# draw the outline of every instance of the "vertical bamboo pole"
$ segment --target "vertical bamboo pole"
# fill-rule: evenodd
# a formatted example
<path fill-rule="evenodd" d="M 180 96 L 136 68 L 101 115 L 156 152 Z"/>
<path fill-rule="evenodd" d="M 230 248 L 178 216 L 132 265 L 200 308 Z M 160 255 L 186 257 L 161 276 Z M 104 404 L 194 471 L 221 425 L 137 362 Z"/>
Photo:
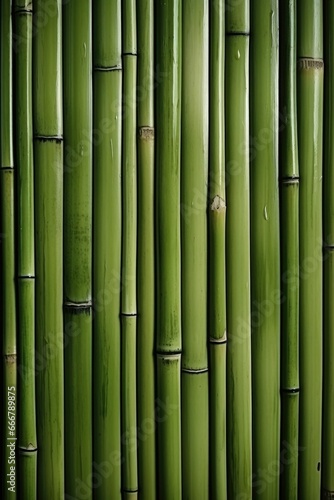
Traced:
<path fill-rule="evenodd" d="M 1 1 L 0 10 L 0 72 L 1 76 L 0 83 L 0 152 L 1 156 L 0 169 L 0 216 L 1 260 L 1 314 L 2 354 L 3 368 L 1 380 L 2 405 L 1 426 L 1 451 L 0 463 L 2 474 L 2 482 L 0 490 L 4 499 L 16 499 L 16 494 L 8 490 L 9 485 L 7 481 L 11 465 L 17 470 L 16 464 L 11 464 L 10 448 L 8 444 L 16 446 L 17 404 L 16 393 L 17 385 L 16 307 L 15 262 L 14 178 L 13 124 L 13 105 L 12 100 L 13 96 L 12 81 L 12 33 L 11 0 Z M 14 394 L 14 400 L 9 401 L 9 392 Z M 13 422 L 15 430 L 11 429 Z"/>
<path fill-rule="evenodd" d="M 137 437 L 136 373 L 137 298 L 136 289 L 137 223 L 137 169 L 136 146 L 136 91 L 137 69 L 137 35 L 136 4 L 135 0 L 124 0 L 122 4 L 123 26 L 123 66 L 124 70 L 123 91 L 123 127 L 122 150 L 122 284 L 121 305 L 122 327 L 122 430 L 123 460 L 123 477 L 122 488 L 124 498 L 137 498 L 138 492 Z"/>
<path fill-rule="evenodd" d="M 324 89 L 325 93 L 324 102 L 324 155 L 323 198 L 324 262 L 323 272 L 324 276 L 324 342 L 323 346 L 324 350 L 323 411 L 322 456 L 322 485 L 324 497 L 334 498 L 334 426 L 333 422 L 334 402 L 334 314 L 333 310 L 334 290 L 334 204 L 333 196 L 334 180 L 334 149 L 333 145 L 334 123 L 334 22 L 334 3 L 327 0 L 324 3 L 325 37 L 325 84 Z"/>
<path fill-rule="evenodd" d="M 64 112 L 64 275 L 64 323 L 65 333 L 69 332 L 65 355 L 65 492 L 75 498 L 84 495 L 87 500 L 92 499 L 92 367 L 91 261 L 92 211 L 92 89 L 91 0 L 72 0 L 63 6 Z"/>
<path fill-rule="evenodd" d="M 181 196 L 182 207 L 188 208 L 189 212 L 181 217 L 182 255 L 182 337 L 183 344 L 182 371 L 182 492 L 184 498 L 207 499 L 209 494 L 208 433 L 208 375 L 207 342 L 207 221 L 206 209 L 208 172 L 208 1 L 198 0 L 195 4 L 189 0 L 185 0 L 182 5 L 182 80 L 181 149 L 182 153 Z"/>
<path fill-rule="evenodd" d="M 93 342 L 94 349 L 93 370 L 93 404 L 94 408 L 93 439 L 93 460 L 101 481 L 94 491 L 94 499 L 99 500 L 111 495 L 115 499 L 121 499 L 121 428 L 120 343 L 120 316 L 121 230 L 121 140 L 122 126 L 121 113 L 122 91 L 121 28 L 121 0 L 110 1 L 96 0 L 93 4 L 94 93 L 93 145 L 94 149 L 94 194 L 93 198 L 94 216 L 93 261 L 93 295 L 94 299 Z M 100 464 L 105 464 L 104 474 L 99 474 Z"/>
<path fill-rule="evenodd" d="M 281 309 L 281 462 L 280 493 L 282 498 L 297 498 L 298 482 L 298 424 L 299 402 L 299 174 L 297 136 L 296 53 L 296 2 L 292 0 L 286 0 L 281 3 L 280 18 L 281 24 L 280 47 L 280 115 L 285 118 L 284 128 L 280 131 L 280 175 L 281 191 L 280 196 L 281 208 L 280 213 L 281 247 L 281 287 L 283 299 Z M 287 442 L 291 451 L 286 459 L 286 446 Z"/>
<path fill-rule="evenodd" d="M 227 188 L 227 231 L 226 235 L 227 247 L 227 328 L 228 334 L 227 357 L 227 405 L 228 411 L 227 426 L 228 446 L 227 450 L 228 496 L 235 499 L 240 492 L 250 499 L 251 495 L 252 457 L 252 419 L 251 390 L 251 321 L 250 286 L 250 211 L 249 188 L 249 34 L 250 27 L 249 10 L 249 1 L 245 0 L 227 11 L 226 18 L 226 173 L 228 177 Z"/>
<path fill-rule="evenodd" d="M 55 499 L 64 495 L 64 431 L 63 344 L 63 312 L 62 308 L 63 296 L 63 182 L 62 65 L 62 41 L 61 37 L 62 9 L 60 0 L 51 0 L 53 15 L 48 17 L 46 22 L 34 32 L 33 41 L 34 69 L 33 78 L 34 100 L 34 122 L 35 196 L 36 291 L 36 376 L 38 449 L 38 497 Z M 43 0 L 35 0 L 34 5 L 34 15 L 40 20 L 45 13 Z"/>
<path fill-rule="evenodd" d="M 298 85 L 297 90 L 299 166 L 300 172 L 300 379 L 299 445 L 301 449 L 299 457 L 299 497 L 306 500 L 319 497 L 320 489 L 322 378 L 322 129 L 323 107 L 323 81 L 322 0 L 308 0 L 297 3 L 298 43 L 297 53 L 298 59 Z"/>
<path fill-rule="evenodd" d="M 18 365 L 20 376 L 18 380 L 18 457 L 18 483 L 21 498 L 36 498 L 36 466 L 37 450 L 35 404 L 35 257 L 34 234 L 34 183 L 33 158 L 32 93 L 32 6 L 28 1 L 17 0 L 14 7 L 15 17 L 15 34 L 20 41 L 15 56 L 15 101 L 16 120 L 15 129 L 16 133 L 15 142 L 17 173 L 18 233 L 17 271 L 18 275 Z"/>
<path fill-rule="evenodd" d="M 253 498 L 278 499 L 279 481 L 279 473 L 263 485 L 263 479 L 259 476 L 260 472 L 279 462 L 280 420 L 279 378 L 280 370 L 280 301 L 279 236 L 278 171 L 278 0 L 254 0 L 251 4 L 251 30 L 252 34 L 251 57 L 251 140 L 250 146 L 251 168 L 251 274 L 252 326 L 252 387 L 253 469 Z"/>
<path fill-rule="evenodd" d="M 209 409 L 210 453 L 210 497 L 214 500 L 227 500 L 226 454 L 226 308 L 225 265 L 225 227 L 226 213 L 225 190 L 225 143 L 224 94 L 225 84 L 224 80 L 225 70 L 225 2 L 221 1 L 217 2 L 210 2 L 210 46 L 209 115 L 210 119 L 209 126 L 210 132 L 209 141 L 209 187 L 208 234 L 209 238 L 208 283 L 208 317 L 209 339 L 209 397 L 210 405 Z"/>
<path fill-rule="evenodd" d="M 181 72 L 181 0 L 164 1 L 160 0 L 156 4 L 155 30 L 156 52 L 156 71 L 162 74 L 161 82 L 156 89 L 156 121 L 160 122 L 157 128 L 156 169 L 156 230 L 157 270 L 157 401 L 164 409 L 163 413 L 159 411 L 158 430 L 158 498 L 162 500 L 181 500 L 182 495 L 181 474 L 181 355 L 181 276 L 180 219 L 180 138 Z"/>
<path fill-rule="evenodd" d="M 137 389 L 138 421 L 138 476 L 139 498 L 143 500 L 154 500 L 156 496 L 155 415 L 155 374 L 154 351 L 155 316 L 154 311 L 155 304 L 154 249 L 154 52 L 153 48 L 154 38 L 154 23 L 153 0 L 137 1 L 138 17 L 138 75 L 137 79 L 138 109 L 137 121 L 138 131 L 137 147 L 138 151 L 138 243 L 137 247 L 138 255 L 137 285 L 138 305 L 138 326 L 137 367 L 138 379 Z"/>

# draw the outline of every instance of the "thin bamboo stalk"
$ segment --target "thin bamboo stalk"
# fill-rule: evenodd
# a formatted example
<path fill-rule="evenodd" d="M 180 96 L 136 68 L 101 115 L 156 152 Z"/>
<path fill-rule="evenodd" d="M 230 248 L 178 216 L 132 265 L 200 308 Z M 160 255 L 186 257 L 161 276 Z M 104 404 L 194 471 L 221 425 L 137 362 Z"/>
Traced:
<path fill-rule="evenodd" d="M 138 258 L 137 265 L 138 327 L 137 368 L 138 379 L 137 386 L 138 424 L 138 476 L 139 498 L 143 500 L 156 500 L 156 465 L 155 454 L 156 450 L 155 421 L 155 365 L 154 361 L 155 321 L 154 309 L 155 305 L 154 246 L 154 52 L 153 48 L 154 38 L 154 23 L 153 0 L 137 1 L 138 19 L 138 74 L 137 81 L 138 93 L 137 116 L 138 138 L 137 143 L 138 165 L 138 241 L 137 246 Z"/>
<path fill-rule="evenodd" d="M 210 206 L 208 212 L 208 234 L 209 238 L 208 273 L 208 317 L 209 339 L 209 396 L 210 466 L 210 497 L 214 500 L 227 500 L 226 451 L 226 305 L 225 233 L 226 213 L 225 190 L 225 131 L 224 94 L 225 84 L 224 79 L 225 71 L 225 4 L 222 0 L 218 2 L 210 2 L 210 64 L 209 113 L 210 119 L 209 126 L 210 130 L 209 141 L 209 193 Z"/>
<path fill-rule="evenodd" d="M 123 461 L 122 488 L 124 498 L 137 498 L 138 486 L 137 433 L 136 372 L 137 314 L 136 277 L 137 237 L 137 169 L 136 146 L 136 92 L 137 70 L 137 35 L 136 4 L 135 0 L 126 0 L 122 2 L 123 13 L 123 66 L 124 70 L 123 91 L 123 126 L 122 149 L 122 289 L 121 297 L 122 335 L 122 428 Z"/>
<path fill-rule="evenodd" d="M 18 439 L 17 446 L 19 451 L 18 458 L 18 482 L 20 498 L 36 499 L 36 467 L 37 451 L 35 401 L 35 260 L 34 233 L 34 183 L 33 160 L 32 95 L 32 16 L 31 5 L 26 1 L 15 1 L 15 18 L 14 29 L 17 36 L 21 41 L 15 55 L 15 89 L 16 105 L 15 142 L 17 173 L 18 233 L 17 267 L 18 283 L 18 367 L 21 375 L 18 380 Z"/>
<path fill-rule="evenodd" d="M 10 466 L 15 467 L 16 463 L 11 463 L 10 448 L 6 445 L 14 443 L 17 435 L 16 426 L 16 408 L 17 402 L 16 397 L 17 381 L 16 311 L 15 262 L 15 231 L 14 208 L 14 154 L 13 150 L 12 67 L 12 33 L 11 0 L 1 2 L 0 9 L 0 72 L 1 76 L 0 85 L 0 120 L 1 124 L 0 135 L 0 152 L 1 156 L 0 165 L 0 232 L 2 240 L 1 245 L 1 274 L 2 278 L 1 289 L 1 320 L 3 375 L 1 382 L 2 403 L 1 428 L 1 449 L 5 451 L 1 453 L 0 461 L 3 479 L 2 498 L 15 500 L 16 495 L 13 491 L 9 491 L 10 484 L 7 483 L 11 471 Z"/>
<path fill-rule="evenodd" d="M 259 472 L 279 462 L 280 430 L 280 399 L 279 395 L 280 375 L 280 284 L 279 238 L 278 168 L 278 0 L 254 0 L 251 4 L 251 30 L 252 34 L 251 57 L 251 204 L 251 290 L 252 312 L 252 399 L 253 455 L 253 498 L 278 498 L 279 488 L 279 473 L 264 484 Z"/>
<path fill-rule="evenodd" d="M 182 87 L 181 136 L 182 140 L 181 199 L 182 206 L 190 210 L 181 218 L 182 254 L 182 340 L 183 344 L 182 367 L 182 494 L 184 498 L 207 499 L 209 494 L 209 477 L 208 376 L 207 339 L 207 219 L 206 209 L 208 172 L 208 15 L 208 0 L 199 0 L 195 4 L 189 0 L 182 2 Z"/>
<path fill-rule="evenodd" d="M 94 192 L 93 201 L 94 217 L 93 258 L 93 292 L 94 302 L 93 341 L 94 352 L 93 365 L 93 382 L 94 386 L 93 407 L 94 414 L 93 433 L 93 460 L 96 465 L 105 464 L 106 473 L 102 474 L 93 496 L 97 500 L 110 496 L 116 499 L 121 499 L 121 423 L 120 320 L 121 226 L 121 140 L 122 126 L 121 113 L 122 91 L 121 28 L 121 0 L 112 1 L 98 0 L 93 3 L 94 92 L 94 119 L 93 123 L 94 169 Z"/>
<path fill-rule="evenodd" d="M 281 47 L 280 56 L 280 114 L 285 117 L 284 127 L 280 134 L 280 177 L 281 187 L 280 192 L 281 276 L 281 288 L 284 299 L 281 308 L 281 456 L 282 464 L 280 482 L 280 494 L 282 498 L 298 498 L 298 442 L 299 398 L 299 175 L 297 133 L 296 56 L 296 0 L 285 0 L 281 6 L 280 14 L 281 28 L 280 43 Z M 292 452 L 287 461 L 283 459 L 287 442 Z"/>
<path fill-rule="evenodd" d="M 156 89 L 156 121 L 160 123 L 157 129 L 156 168 L 156 213 L 157 287 L 157 402 L 164 405 L 166 411 L 159 418 L 157 431 L 158 447 L 157 465 L 158 469 L 158 490 L 157 497 L 162 500 L 174 499 L 180 500 L 182 496 L 181 473 L 181 393 L 180 389 L 181 369 L 181 259 L 180 236 L 180 148 L 181 60 L 181 0 L 164 1 L 160 0 L 156 4 L 155 28 L 156 56 L 156 71 L 162 75 L 161 81 Z"/>
<path fill-rule="evenodd" d="M 322 407 L 322 129 L 323 107 L 323 58 L 322 0 L 306 0 L 303 4 L 297 3 L 298 46 L 297 50 L 298 62 L 298 84 L 297 91 L 299 166 L 300 170 L 300 332 L 300 385 L 299 446 L 302 450 L 299 456 L 298 493 L 300 498 L 311 499 L 319 497 L 320 493 L 321 429 Z"/>
<path fill-rule="evenodd" d="M 87 500 L 92 498 L 92 341 L 91 287 L 92 227 L 92 90 L 91 9 L 91 0 L 73 0 L 63 5 L 64 113 L 64 278 L 64 328 L 71 331 L 65 351 L 65 492 L 75 498 L 84 495 Z"/>
<path fill-rule="evenodd" d="M 38 441 L 40 445 L 38 453 L 38 497 L 43 498 L 56 499 L 64 495 L 64 424 L 63 337 L 63 277 L 62 273 L 63 265 L 63 149 L 62 136 L 63 132 L 62 115 L 62 41 L 61 37 L 62 15 L 62 4 L 60 0 L 51 0 L 54 15 L 49 17 L 47 22 L 37 30 L 33 38 L 34 72 L 33 76 L 34 100 L 34 131 L 35 137 L 34 148 L 35 170 L 35 233 L 36 255 L 36 380 Z M 44 0 L 35 0 L 34 5 L 34 14 L 39 18 L 44 12 Z"/>
<path fill-rule="evenodd" d="M 227 422 L 227 456 L 228 498 L 236 498 L 241 491 L 246 497 L 251 498 L 252 454 L 252 415 L 251 392 L 251 320 L 250 285 L 250 246 L 249 149 L 249 32 L 250 28 L 249 1 L 245 0 L 226 12 L 226 149 L 227 203 L 228 207 L 226 223 L 227 259 L 226 263 L 227 326 L 228 335 L 227 354 L 227 408 L 229 408 Z"/>
<path fill-rule="evenodd" d="M 323 267 L 324 285 L 324 302 L 323 306 L 324 326 L 323 361 L 324 365 L 323 376 L 323 418 L 322 447 L 322 490 L 325 498 L 334 497 L 334 427 L 333 423 L 334 401 L 334 366 L 333 362 L 334 356 L 334 314 L 333 310 L 334 290 L 334 216 L 333 192 L 334 180 L 334 151 L 333 144 L 334 122 L 334 51 L 334 2 L 324 1 L 325 37 L 325 63 L 326 67 L 324 85 L 324 162 L 323 185 L 323 217 L 324 263 Z"/>

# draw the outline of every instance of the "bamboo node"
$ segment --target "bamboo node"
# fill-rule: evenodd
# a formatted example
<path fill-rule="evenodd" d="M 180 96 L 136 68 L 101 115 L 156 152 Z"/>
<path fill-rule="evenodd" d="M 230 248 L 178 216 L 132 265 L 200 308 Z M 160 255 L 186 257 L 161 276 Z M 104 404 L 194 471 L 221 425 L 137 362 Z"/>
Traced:
<path fill-rule="evenodd" d="M 304 57 L 306 58 L 302 58 L 298 59 L 298 69 L 307 69 L 305 70 L 314 69 L 322 69 L 324 65 L 324 63 L 323 59 L 315 59 Z"/>
<path fill-rule="evenodd" d="M 207 366 L 204 368 L 197 369 L 187 368 L 183 368 L 180 370 L 184 373 L 187 373 L 196 375 L 198 374 L 207 373 L 209 371 Z"/>
<path fill-rule="evenodd" d="M 153 140 L 154 138 L 154 128 L 152 127 L 147 126 L 143 126 L 138 128 L 138 135 L 140 139 L 145 140 Z"/>
<path fill-rule="evenodd" d="M 8 364 L 15 364 L 17 359 L 17 357 L 16 353 L 11 353 L 13 354 L 6 354 L 4 355 L 5 363 Z"/>
<path fill-rule="evenodd" d="M 334 491 L 331 491 L 323 489 L 323 498 L 326 499 L 334 499 Z"/>
<path fill-rule="evenodd" d="M 213 211 L 220 212 L 226 209 L 226 205 L 225 200 L 224 200 L 218 195 L 216 195 L 212 200 L 210 208 Z"/>

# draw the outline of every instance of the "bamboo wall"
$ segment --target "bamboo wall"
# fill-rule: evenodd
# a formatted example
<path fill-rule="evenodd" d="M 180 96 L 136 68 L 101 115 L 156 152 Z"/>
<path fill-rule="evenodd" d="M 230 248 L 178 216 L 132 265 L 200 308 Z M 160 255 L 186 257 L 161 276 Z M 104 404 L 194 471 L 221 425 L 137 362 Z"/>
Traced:
<path fill-rule="evenodd" d="M 0 0 L 0 256 L 2 364 L 1 374 L 0 489 L 4 500 L 136 500 L 317 500 L 334 497 L 334 3 L 326 0 L 62 0 Z"/>

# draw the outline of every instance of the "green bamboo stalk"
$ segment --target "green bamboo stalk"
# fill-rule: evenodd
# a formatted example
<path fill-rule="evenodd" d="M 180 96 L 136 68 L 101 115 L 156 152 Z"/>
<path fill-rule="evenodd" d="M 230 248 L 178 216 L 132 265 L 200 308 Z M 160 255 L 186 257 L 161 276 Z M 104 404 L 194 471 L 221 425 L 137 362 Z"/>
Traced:
<path fill-rule="evenodd" d="M 16 341 L 16 298 L 15 275 L 15 231 L 14 208 L 14 154 L 13 149 L 12 56 L 12 33 L 11 0 L 0 2 L 0 72 L 1 76 L 0 85 L 0 120 L 1 124 L 0 135 L 0 216 L 1 260 L 1 274 L 2 278 L 1 287 L 1 316 L 2 352 L 3 368 L 1 380 L 2 405 L 1 426 L 1 443 L 3 452 L 1 453 L 0 462 L 2 472 L 2 498 L 6 499 L 16 499 L 16 494 L 8 489 L 11 485 L 7 483 L 11 466 L 16 468 L 16 463 L 11 463 L 10 448 L 6 445 L 15 443 L 15 439 L 17 435 L 16 427 L 12 430 L 12 422 L 16 424 L 17 362 L 16 354 L 17 350 Z"/>
<path fill-rule="evenodd" d="M 135 0 L 124 0 L 122 4 L 123 26 L 123 66 L 124 70 L 123 91 L 123 126 L 122 149 L 122 280 L 121 306 L 122 326 L 122 434 L 123 455 L 122 488 L 124 498 L 137 498 L 138 484 L 137 439 L 136 370 L 137 316 L 136 277 L 137 237 L 137 169 L 136 146 L 136 92 L 137 70 L 137 39 L 136 4 Z"/>
<path fill-rule="evenodd" d="M 32 94 L 32 14 L 31 5 L 26 1 L 18 1 L 14 4 L 15 14 L 15 20 L 14 27 L 16 36 L 21 40 L 15 55 L 15 75 L 16 119 L 15 128 L 17 177 L 18 231 L 17 270 L 18 282 L 18 368 L 20 375 L 18 382 L 18 439 L 17 446 L 19 451 L 18 458 L 18 484 L 20 498 L 36 499 L 36 470 L 37 448 L 35 401 L 35 259 L 34 232 L 34 182 L 33 159 Z"/>
<path fill-rule="evenodd" d="M 300 315 L 300 389 L 299 440 L 300 454 L 299 458 L 298 493 L 300 498 L 311 499 L 319 497 L 320 493 L 321 430 L 322 406 L 322 129 L 323 107 L 323 58 L 322 0 L 308 0 L 302 4 L 297 3 L 298 46 L 297 50 L 298 62 L 298 82 L 297 93 L 299 162 L 300 174 Z"/>
<path fill-rule="evenodd" d="M 93 295 L 94 299 L 93 342 L 94 349 L 93 372 L 94 395 L 93 400 L 93 461 L 97 468 L 101 464 L 105 464 L 105 474 L 99 474 L 100 481 L 94 491 L 94 498 L 102 500 L 109 495 L 116 499 L 121 499 L 121 406 L 120 365 L 120 317 L 121 229 L 121 137 L 122 127 L 121 112 L 122 90 L 121 29 L 121 0 L 110 1 L 98 0 L 93 3 L 94 94 L 94 119 L 93 123 L 94 167 L 94 190 L 93 203 L 94 217 L 93 260 Z"/>
<path fill-rule="evenodd" d="M 252 416 L 251 393 L 251 321 L 250 286 L 250 211 L 249 188 L 249 34 L 250 27 L 249 1 L 245 0 L 227 11 L 226 16 L 226 149 L 227 201 L 228 208 L 226 223 L 227 259 L 226 264 L 227 328 L 228 334 L 227 357 L 227 408 L 229 408 L 227 422 L 227 455 L 228 497 L 235 498 L 241 493 L 251 499 L 252 453 Z"/>
<path fill-rule="evenodd" d="M 279 222 L 278 183 L 278 0 L 254 0 L 251 4 L 251 29 L 252 35 L 251 56 L 251 146 L 250 150 L 251 166 L 251 290 L 252 312 L 252 400 L 253 456 L 253 498 L 277 499 L 279 491 L 279 474 L 270 477 L 271 481 L 264 481 L 261 474 L 274 464 L 279 463 L 280 423 L 280 400 L 279 396 L 280 368 L 280 299 Z"/>
<path fill-rule="evenodd" d="M 182 159 L 181 197 L 182 205 L 190 210 L 181 219 L 182 251 L 182 340 L 183 344 L 182 367 L 182 481 L 183 498 L 206 499 L 209 494 L 209 442 L 207 333 L 207 213 L 208 151 L 208 47 L 208 1 L 198 0 L 195 4 L 189 0 L 185 0 L 182 5 L 182 113 L 181 117 Z"/>
<path fill-rule="evenodd" d="M 209 193 L 210 206 L 208 212 L 208 228 L 209 244 L 208 267 L 208 316 L 209 338 L 209 385 L 210 419 L 209 423 L 210 439 L 210 497 L 214 500 L 227 500 L 226 451 L 226 317 L 225 240 L 226 207 L 225 196 L 225 123 L 224 114 L 225 36 L 225 4 L 222 0 L 218 2 L 210 2 L 210 65 L 209 112 L 210 116 L 209 169 Z"/>
<path fill-rule="evenodd" d="M 62 1 L 52 0 L 49 4 L 54 13 L 34 34 L 33 40 L 34 70 L 33 78 L 34 98 L 34 117 L 35 199 L 36 286 L 36 383 L 37 405 L 37 424 L 39 448 L 38 455 L 38 497 L 56 499 L 64 495 L 64 434 L 63 341 L 63 174 L 62 71 L 62 40 L 61 36 L 62 18 Z M 34 14 L 38 20 L 44 13 L 44 0 L 35 0 L 34 5 Z"/>
<path fill-rule="evenodd" d="M 154 359 L 155 323 L 154 306 L 155 302 L 154 251 L 154 52 L 153 48 L 154 38 L 154 31 L 153 0 L 137 1 L 138 19 L 138 74 L 137 81 L 138 93 L 137 116 L 138 138 L 137 143 L 138 165 L 138 241 L 137 246 L 138 258 L 137 265 L 138 327 L 137 366 L 138 380 L 137 386 L 138 424 L 138 476 L 139 498 L 143 500 L 156 500 L 156 457 L 155 453 L 156 439 L 154 430 L 155 426 L 155 366 Z"/>
<path fill-rule="evenodd" d="M 334 282 L 334 203 L 333 199 L 334 173 L 334 150 L 333 146 L 334 120 L 334 51 L 334 2 L 324 1 L 325 37 L 325 50 L 324 54 L 326 67 L 324 85 L 324 162 L 323 185 L 323 216 L 324 264 L 323 268 L 324 284 L 324 302 L 323 306 L 324 326 L 323 360 L 324 366 L 323 377 L 323 418 L 322 447 L 322 487 L 325 498 L 334 497 L 334 427 L 333 423 L 334 401 L 334 368 L 333 364 L 334 354 L 334 317 L 333 310 L 334 290 L 333 286 Z"/>
<path fill-rule="evenodd" d="M 181 0 L 164 1 L 160 0 L 156 4 L 155 29 L 156 55 L 156 72 L 162 75 L 161 81 L 156 89 L 156 116 L 159 121 L 157 132 L 156 165 L 156 219 L 157 281 L 157 402 L 169 409 L 159 418 L 157 431 L 158 447 L 157 465 L 158 471 L 158 490 L 157 497 L 162 500 L 174 499 L 181 500 L 182 495 L 181 472 L 181 353 L 181 259 L 180 236 L 180 147 L 181 61 Z"/>
<path fill-rule="evenodd" d="M 299 405 L 299 174 L 297 136 L 296 53 L 296 0 L 285 0 L 281 6 L 280 14 L 281 28 L 280 43 L 281 47 L 280 56 L 280 115 L 285 118 L 284 127 L 280 133 L 280 178 L 281 186 L 280 193 L 281 275 L 281 288 L 284 299 L 281 308 L 281 463 L 280 492 L 281 498 L 298 498 L 298 437 Z M 286 443 L 289 443 L 291 454 L 286 460 L 285 453 Z"/>
<path fill-rule="evenodd" d="M 70 0 L 63 8 L 64 108 L 64 245 L 64 328 L 72 331 L 65 350 L 65 445 L 65 490 L 68 495 L 77 498 L 84 495 L 87 500 L 92 498 L 92 342 L 91 285 L 92 185 L 92 88 L 91 9 L 91 1 Z"/>

